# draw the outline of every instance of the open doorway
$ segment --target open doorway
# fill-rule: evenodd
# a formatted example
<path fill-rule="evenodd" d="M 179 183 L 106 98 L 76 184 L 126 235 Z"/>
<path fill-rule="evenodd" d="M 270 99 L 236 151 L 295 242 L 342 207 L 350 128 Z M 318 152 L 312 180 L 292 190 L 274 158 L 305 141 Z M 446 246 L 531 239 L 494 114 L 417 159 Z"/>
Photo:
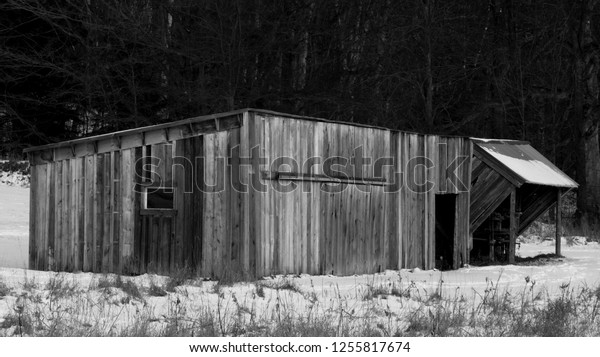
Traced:
<path fill-rule="evenodd" d="M 435 201 L 435 263 L 436 269 L 443 270 L 453 269 L 454 265 L 455 227 L 456 205 L 456 194 L 435 194 Z"/>

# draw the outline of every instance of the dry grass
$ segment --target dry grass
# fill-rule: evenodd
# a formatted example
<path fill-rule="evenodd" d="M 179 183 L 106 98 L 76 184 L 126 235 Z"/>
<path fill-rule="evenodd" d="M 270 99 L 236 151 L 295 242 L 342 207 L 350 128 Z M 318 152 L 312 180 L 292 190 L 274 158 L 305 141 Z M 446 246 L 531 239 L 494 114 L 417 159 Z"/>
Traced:
<path fill-rule="evenodd" d="M 10 309 L 6 316 L 0 316 L 0 336 L 274 336 L 594 336 L 600 336 L 600 287 L 562 285 L 558 295 L 551 296 L 527 277 L 520 292 L 499 287 L 499 281 L 488 281 L 485 291 L 468 299 L 460 295 L 448 296 L 441 278 L 436 288 L 429 291 L 417 288 L 413 282 L 393 281 L 372 282 L 356 288 L 358 299 L 342 296 L 336 287 L 331 296 L 300 288 L 293 278 L 286 277 L 228 286 L 212 282 L 197 286 L 190 279 L 171 292 L 151 281 L 149 288 L 140 286 L 132 279 L 102 275 L 89 290 L 58 274 L 44 284 L 23 284 L 14 288 L 0 282 L 0 289 Z M 240 291 L 248 291 L 240 297 Z M 216 289 L 208 284 L 221 287 Z"/>
<path fill-rule="evenodd" d="M 273 280 L 267 280 L 257 281 L 256 285 L 261 287 L 276 290 L 286 290 L 300 294 L 303 294 L 300 288 L 293 280 L 288 277 L 284 277 L 283 279 Z"/>
<path fill-rule="evenodd" d="M 104 275 L 99 280 L 95 288 L 109 292 L 109 289 L 112 288 L 119 289 L 129 296 L 129 297 L 143 301 L 144 298 L 140 289 L 131 279 L 124 278 L 120 275 L 118 275 L 111 277 Z"/>
<path fill-rule="evenodd" d="M 10 289 L 8 287 L 4 282 L 0 280 L 0 298 L 1 298 L 9 294 L 10 293 Z"/>
<path fill-rule="evenodd" d="M 148 295 L 155 297 L 162 297 L 167 295 L 168 294 L 166 290 L 152 282 L 148 290 Z"/>

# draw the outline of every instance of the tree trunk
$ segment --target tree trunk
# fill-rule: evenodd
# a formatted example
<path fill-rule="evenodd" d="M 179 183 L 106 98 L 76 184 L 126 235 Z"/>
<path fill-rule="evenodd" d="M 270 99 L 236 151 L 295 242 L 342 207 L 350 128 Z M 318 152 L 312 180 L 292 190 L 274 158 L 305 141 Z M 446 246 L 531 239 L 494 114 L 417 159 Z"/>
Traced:
<path fill-rule="evenodd" d="M 423 2 L 424 6 L 425 29 L 426 53 L 426 62 L 425 75 L 426 79 L 425 88 L 425 118 L 428 133 L 432 130 L 434 125 L 433 102 L 434 89 L 433 86 L 432 59 L 432 6 L 431 2 L 434 0 L 427 0 Z"/>
<path fill-rule="evenodd" d="M 308 64 L 307 61 L 308 56 L 309 34 L 308 29 L 312 20 L 313 8 L 314 4 L 311 0 L 304 11 L 306 14 L 302 18 L 304 22 L 296 33 L 298 38 L 296 39 L 297 43 L 292 65 L 293 75 L 292 87 L 294 91 L 299 92 L 303 91 L 305 89 Z M 299 114 L 304 105 L 303 100 L 297 95 L 294 105 L 294 112 Z"/>
<path fill-rule="evenodd" d="M 577 207 L 581 224 L 589 224 L 594 225 L 600 223 L 600 152 L 598 122 L 594 123 L 589 119 L 584 119 L 583 127 L 580 127 L 580 135 L 578 148 L 577 167 L 577 176 L 579 184 Z M 593 115 L 598 116 L 598 111 L 596 108 Z"/>
<path fill-rule="evenodd" d="M 581 224 L 594 224 L 598 222 L 600 215 L 600 155 L 599 134 L 600 110 L 598 76 L 600 65 L 600 55 L 598 51 L 598 45 L 592 33 L 592 13 L 599 0 L 582 0 L 578 20 L 573 30 L 576 59 L 575 60 L 575 89 L 577 108 L 576 112 L 578 124 L 577 178 L 580 185 L 578 195 L 577 209 Z"/>

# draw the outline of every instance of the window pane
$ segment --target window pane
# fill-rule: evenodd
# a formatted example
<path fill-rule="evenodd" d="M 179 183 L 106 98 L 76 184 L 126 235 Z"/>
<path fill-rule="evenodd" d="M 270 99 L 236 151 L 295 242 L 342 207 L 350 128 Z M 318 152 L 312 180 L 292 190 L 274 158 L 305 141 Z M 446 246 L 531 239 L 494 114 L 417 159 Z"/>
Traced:
<path fill-rule="evenodd" d="M 174 209 L 173 196 L 173 189 L 169 188 L 160 188 L 158 189 L 148 189 L 147 194 L 147 209 Z"/>

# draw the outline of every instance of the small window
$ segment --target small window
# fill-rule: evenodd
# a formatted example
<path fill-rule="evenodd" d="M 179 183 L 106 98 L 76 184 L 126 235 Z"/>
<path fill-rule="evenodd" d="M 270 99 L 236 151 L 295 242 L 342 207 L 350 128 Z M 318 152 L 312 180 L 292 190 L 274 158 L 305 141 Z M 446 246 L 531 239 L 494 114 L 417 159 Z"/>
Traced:
<path fill-rule="evenodd" d="M 142 208 L 146 210 L 171 210 L 175 209 L 174 196 L 174 188 L 167 188 L 163 187 L 159 188 L 153 187 L 148 187 L 144 189 L 142 197 L 143 204 Z"/>

